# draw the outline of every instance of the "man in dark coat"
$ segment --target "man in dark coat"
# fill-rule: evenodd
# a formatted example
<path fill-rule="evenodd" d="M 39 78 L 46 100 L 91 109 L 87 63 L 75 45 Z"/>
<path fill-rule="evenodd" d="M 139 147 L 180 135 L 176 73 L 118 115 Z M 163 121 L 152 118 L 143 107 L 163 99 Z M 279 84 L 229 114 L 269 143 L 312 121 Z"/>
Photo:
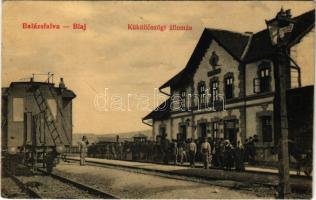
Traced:
<path fill-rule="evenodd" d="M 173 145 L 172 151 L 174 160 L 174 164 L 177 165 L 178 155 L 178 146 L 176 140 L 175 142 L 174 140 Z"/>
<path fill-rule="evenodd" d="M 163 162 L 164 164 L 168 164 L 169 154 L 168 156 L 169 152 L 169 142 L 167 138 L 163 138 L 161 142 L 161 147 L 163 158 Z"/>
<path fill-rule="evenodd" d="M 197 152 L 197 148 L 196 144 L 193 139 L 191 139 L 189 144 L 188 145 L 189 157 L 190 161 L 190 165 L 191 167 L 195 167 L 195 157 Z"/>
<path fill-rule="evenodd" d="M 240 141 L 238 141 L 237 144 L 235 151 L 235 161 L 236 171 L 245 171 L 244 160 L 244 149 Z"/>
<path fill-rule="evenodd" d="M 250 164 L 254 164 L 255 162 L 255 156 L 256 152 L 255 147 L 255 142 L 253 138 L 251 136 L 248 141 L 248 148 L 249 158 L 249 162 Z"/>
<path fill-rule="evenodd" d="M 227 170 L 231 170 L 234 164 L 233 149 L 234 151 L 233 147 L 229 141 L 230 140 L 225 140 L 224 151 L 224 155 L 225 169 Z"/>

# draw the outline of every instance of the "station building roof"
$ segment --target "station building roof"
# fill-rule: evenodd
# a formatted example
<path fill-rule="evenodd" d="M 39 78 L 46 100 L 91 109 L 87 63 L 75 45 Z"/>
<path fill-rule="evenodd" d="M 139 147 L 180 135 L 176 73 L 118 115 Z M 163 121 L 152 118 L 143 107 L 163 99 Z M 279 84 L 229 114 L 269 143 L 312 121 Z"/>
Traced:
<path fill-rule="evenodd" d="M 170 106 L 171 102 L 170 98 L 168 99 L 157 107 L 157 108 L 144 117 L 143 120 L 154 119 L 158 119 L 156 120 L 161 119 L 159 120 L 164 119 L 165 119 L 169 117 L 170 113 Z"/>
<path fill-rule="evenodd" d="M 220 44 L 232 57 L 241 63 L 247 64 L 270 56 L 270 55 L 275 53 L 275 48 L 271 45 L 270 36 L 267 28 L 256 33 L 239 33 L 226 30 L 222 30 L 207 28 L 205 28 L 189 60 L 184 68 L 177 74 L 158 88 L 163 89 L 167 87 L 172 87 L 183 86 L 183 84 L 189 83 L 200 62 L 211 42 L 214 40 Z M 289 47 L 293 46 L 298 43 L 299 43 L 302 38 L 314 28 L 315 24 L 315 10 L 311 10 L 293 18 L 296 22 L 290 38 Z M 153 111 L 143 118 L 143 120 L 153 119 L 158 120 L 167 118 L 170 114 L 170 109 L 164 110 L 158 109 L 165 104 L 168 104 L 168 108 L 170 108 L 170 98 Z"/>
<path fill-rule="evenodd" d="M 275 48 L 272 46 L 269 33 L 267 29 L 262 30 L 254 34 L 246 33 L 239 33 L 226 30 L 221 30 L 215 29 L 205 28 L 189 60 L 184 69 L 162 85 L 159 89 L 162 89 L 171 86 L 176 86 L 188 81 L 197 68 L 200 61 L 204 55 L 212 40 L 216 41 L 235 59 L 241 63 L 245 63 L 246 64 L 269 56 L 275 52 Z M 289 46 L 290 47 L 300 42 L 303 37 L 314 28 L 315 24 L 315 10 L 312 10 L 293 18 L 296 22 L 290 39 Z"/>

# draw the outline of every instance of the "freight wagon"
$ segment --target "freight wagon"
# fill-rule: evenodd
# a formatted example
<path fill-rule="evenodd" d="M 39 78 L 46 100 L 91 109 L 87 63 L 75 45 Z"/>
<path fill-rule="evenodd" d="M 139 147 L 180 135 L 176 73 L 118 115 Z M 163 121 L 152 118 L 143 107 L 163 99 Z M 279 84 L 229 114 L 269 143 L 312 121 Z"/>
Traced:
<path fill-rule="evenodd" d="M 74 92 L 66 88 L 62 78 L 60 80 L 59 86 L 55 87 L 52 74 L 48 74 L 48 79 L 44 82 L 36 82 L 33 77 L 27 82 L 12 82 L 9 87 L 2 88 L 2 119 L 1 123 L 2 131 L 2 157 L 4 162 L 12 169 L 15 165 L 14 161 L 19 161 L 33 168 L 44 167 L 50 172 L 56 163 L 56 158 L 64 152 L 66 148 L 70 147 L 72 139 L 72 101 L 76 96 Z"/>

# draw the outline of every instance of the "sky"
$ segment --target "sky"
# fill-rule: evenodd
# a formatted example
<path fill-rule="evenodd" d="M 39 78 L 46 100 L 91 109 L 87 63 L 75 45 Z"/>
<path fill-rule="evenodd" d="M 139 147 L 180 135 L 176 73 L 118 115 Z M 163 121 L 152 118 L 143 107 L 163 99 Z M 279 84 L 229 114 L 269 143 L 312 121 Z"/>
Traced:
<path fill-rule="evenodd" d="M 293 17 L 314 8 L 314 3 L 305 1 L 297 2 L 258 2 L 254 1 L 220 2 L 161 2 L 144 2 L 62 1 L 5 1 L 3 5 L 2 64 L 2 87 L 6 87 L 13 81 L 25 80 L 33 73 L 53 73 L 56 84 L 59 77 L 63 77 L 67 87 L 75 92 L 77 96 L 73 103 L 73 121 L 75 133 L 93 133 L 98 134 L 137 131 L 151 128 L 140 120 L 167 96 L 161 95 L 155 99 L 156 90 L 185 66 L 195 46 L 205 27 L 223 29 L 241 32 L 256 32 L 266 28 L 265 19 L 272 19 L 282 6 L 286 9 L 292 9 Z M 302 71 L 303 85 L 309 85 L 314 83 L 314 37 L 307 44 L 297 51 L 305 53 L 297 57 L 299 63 L 303 61 Z M 128 30 L 128 24 L 138 24 L 167 25 L 172 24 L 192 26 L 192 31 L 134 31 Z M 70 27 L 57 30 L 48 30 L 22 29 L 22 23 L 52 23 Z M 86 24 L 86 30 L 73 30 L 71 26 L 75 23 Z M 119 109 L 120 104 L 124 106 Z"/>

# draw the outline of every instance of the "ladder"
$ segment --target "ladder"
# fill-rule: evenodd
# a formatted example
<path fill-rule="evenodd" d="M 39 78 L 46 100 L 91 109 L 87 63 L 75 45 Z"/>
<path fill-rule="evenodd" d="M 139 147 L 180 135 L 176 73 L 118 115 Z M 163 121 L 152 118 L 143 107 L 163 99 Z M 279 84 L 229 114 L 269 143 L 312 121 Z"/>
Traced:
<path fill-rule="evenodd" d="M 40 112 L 44 113 L 44 119 L 50 134 L 53 141 L 55 145 L 63 144 L 63 141 L 57 129 L 57 127 L 55 123 L 53 115 L 50 108 L 49 107 L 47 102 L 39 88 L 39 87 L 33 91 L 33 95 L 38 106 L 40 110 Z"/>
<path fill-rule="evenodd" d="M 49 88 L 50 93 L 55 100 L 56 102 L 57 107 L 57 111 L 63 119 L 64 115 L 65 114 L 63 114 L 61 106 L 55 94 L 52 90 L 54 88 L 50 87 Z M 71 142 L 69 138 L 66 130 L 68 129 L 66 128 L 70 129 L 71 124 L 70 126 L 67 122 L 67 120 L 62 120 L 61 122 L 61 126 L 64 132 L 66 137 L 69 144 L 71 144 Z"/>

